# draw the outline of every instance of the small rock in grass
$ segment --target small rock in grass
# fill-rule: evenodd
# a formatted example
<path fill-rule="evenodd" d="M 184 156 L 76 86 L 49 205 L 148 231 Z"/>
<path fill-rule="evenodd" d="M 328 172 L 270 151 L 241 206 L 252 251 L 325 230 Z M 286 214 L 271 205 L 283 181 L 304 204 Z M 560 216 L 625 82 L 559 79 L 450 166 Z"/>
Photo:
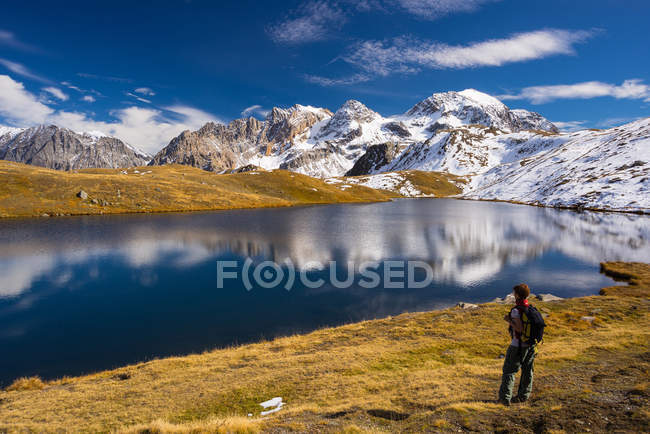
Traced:
<path fill-rule="evenodd" d="M 90 203 L 91 201 L 91 203 L 96 205 L 100 203 L 99 202 L 96 198 L 92 198 L 94 199 L 91 199 Z"/>
<path fill-rule="evenodd" d="M 594 323 L 593 322 L 596 318 L 593 316 L 583 316 L 582 315 L 581 320 L 586 321 L 590 323 Z"/>
<path fill-rule="evenodd" d="M 456 306 L 462 309 L 474 309 L 479 307 L 478 305 L 469 303 L 461 302 L 459 302 Z"/>
<path fill-rule="evenodd" d="M 537 299 L 544 302 L 548 302 L 562 300 L 562 298 L 560 297 L 558 297 L 549 293 L 550 294 L 540 294 L 536 296 Z"/>
<path fill-rule="evenodd" d="M 81 190 L 77 193 L 77 197 L 82 198 L 80 199 L 84 200 L 88 199 L 88 194 L 83 190 Z"/>

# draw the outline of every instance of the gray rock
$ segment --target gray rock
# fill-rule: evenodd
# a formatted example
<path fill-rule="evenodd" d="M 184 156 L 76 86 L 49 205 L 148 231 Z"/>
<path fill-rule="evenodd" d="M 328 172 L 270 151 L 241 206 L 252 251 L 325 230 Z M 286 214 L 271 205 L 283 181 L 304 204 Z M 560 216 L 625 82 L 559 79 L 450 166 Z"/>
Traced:
<path fill-rule="evenodd" d="M 456 306 L 462 309 L 475 309 L 479 307 L 477 304 L 466 303 L 464 302 L 459 302 Z"/>
<path fill-rule="evenodd" d="M 563 300 L 563 298 L 555 296 L 549 293 L 545 294 L 540 294 L 536 296 L 537 299 L 544 302 L 549 302 Z"/>
<path fill-rule="evenodd" d="M 366 151 L 355 163 L 352 169 L 347 172 L 345 176 L 358 176 L 373 173 L 393 161 L 395 157 L 399 154 L 401 147 L 391 142 L 370 146 Z"/>
<path fill-rule="evenodd" d="M 77 197 L 82 198 L 80 199 L 84 200 L 88 199 L 88 194 L 83 190 L 81 190 L 77 193 Z"/>
<path fill-rule="evenodd" d="M 91 203 L 96 205 L 100 203 L 99 202 L 96 198 L 94 198 L 90 200 Z"/>
<path fill-rule="evenodd" d="M 596 319 L 594 316 L 583 316 L 582 315 L 581 320 L 591 323 Z"/>

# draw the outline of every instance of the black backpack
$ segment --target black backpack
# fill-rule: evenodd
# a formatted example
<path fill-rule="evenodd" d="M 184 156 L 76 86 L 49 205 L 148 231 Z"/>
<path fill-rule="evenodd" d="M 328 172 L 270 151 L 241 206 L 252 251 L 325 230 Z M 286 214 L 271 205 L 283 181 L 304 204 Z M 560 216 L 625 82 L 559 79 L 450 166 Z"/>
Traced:
<path fill-rule="evenodd" d="M 523 331 L 521 335 L 521 342 L 531 346 L 541 342 L 543 339 L 544 329 L 546 325 L 541 313 L 533 306 L 529 305 L 530 306 L 518 306 L 514 308 L 519 310 L 523 326 Z"/>

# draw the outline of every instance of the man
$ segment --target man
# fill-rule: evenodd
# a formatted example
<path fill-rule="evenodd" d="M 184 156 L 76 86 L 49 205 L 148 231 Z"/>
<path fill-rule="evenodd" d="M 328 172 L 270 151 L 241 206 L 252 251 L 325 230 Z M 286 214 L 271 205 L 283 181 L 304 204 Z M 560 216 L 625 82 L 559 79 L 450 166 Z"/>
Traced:
<path fill-rule="evenodd" d="M 499 402 L 507 406 L 512 402 L 525 402 L 529 397 L 532 391 L 533 373 L 533 367 L 536 350 L 535 345 L 530 345 L 521 338 L 524 331 L 524 324 L 522 320 L 522 313 L 527 314 L 529 304 L 527 299 L 530 293 L 530 289 L 527 285 L 522 283 L 513 288 L 513 295 L 515 296 L 516 306 L 504 317 L 505 321 L 509 323 L 509 330 L 512 339 L 504 360 L 502 380 L 499 392 Z M 522 371 L 517 396 L 512 399 L 512 394 L 515 381 L 515 376 L 521 367 Z"/>

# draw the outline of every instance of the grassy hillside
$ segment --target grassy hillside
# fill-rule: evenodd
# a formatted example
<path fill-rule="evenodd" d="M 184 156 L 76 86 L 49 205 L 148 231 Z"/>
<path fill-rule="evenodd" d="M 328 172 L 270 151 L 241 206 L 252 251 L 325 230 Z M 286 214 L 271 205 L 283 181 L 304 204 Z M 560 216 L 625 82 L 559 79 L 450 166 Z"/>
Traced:
<path fill-rule="evenodd" d="M 341 186 L 327 183 L 319 179 L 283 170 L 249 172 L 221 175 L 182 165 L 155 166 L 124 169 L 90 169 L 66 172 L 47 169 L 0 160 L 0 217 L 41 216 L 148 212 L 186 211 L 289 206 L 312 204 L 384 201 L 403 196 L 397 191 L 377 190 L 360 185 Z M 420 172 L 407 175 L 424 192 L 442 197 L 457 193 L 457 187 L 441 174 Z M 76 195 L 82 190 L 88 194 L 88 199 L 81 199 Z"/>
<path fill-rule="evenodd" d="M 603 271 L 637 283 L 628 295 L 624 285 L 612 294 L 536 304 L 547 317 L 548 331 L 536 363 L 534 391 L 531 402 L 506 408 L 495 403 L 504 355 L 509 340 L 502 317 L 510 307 L 492 303 L 468 311 L 457 308 L 432 312 L 408 314 L 317 331 L 313 333 L 195 355 L 163 359 L 90 375 L 44 383 L 37 379 L 22 379 L 0 394 L 0 429 L 47 431 L 70 429 L 91 431 L 164 432 L 227 432 L 284 431 L 355 432 L 438 431 L 568 432 L 605 431 L 647 432 L 650 428 L 648 376 L 650 368 L 650 264 L 603 264 Z M 288 403 L 280 412 L 261 418 L 259 403 L 276 396 L 281 396 Z"/>
<path fill-rule="evenodd" d="M 52 170 L 0 160 L 0 217 L 76 214 L 99 214 L 133 212 L 187 211 L 241 208 L 272 207 L 340 202 L 359 202 L 384 201 L 398 196 L 391 193 L 358 186 L 343 191 L 316 178 L 280 170 L 220 175 L 187 166 L 176 165 L 117 169 L 90 169 L 66 172 Z M 76 195 L 82 190 L 89 194 L 85 201 Z"/>

